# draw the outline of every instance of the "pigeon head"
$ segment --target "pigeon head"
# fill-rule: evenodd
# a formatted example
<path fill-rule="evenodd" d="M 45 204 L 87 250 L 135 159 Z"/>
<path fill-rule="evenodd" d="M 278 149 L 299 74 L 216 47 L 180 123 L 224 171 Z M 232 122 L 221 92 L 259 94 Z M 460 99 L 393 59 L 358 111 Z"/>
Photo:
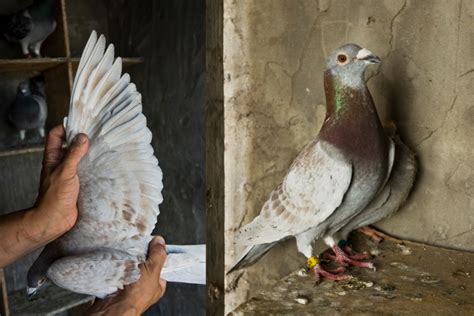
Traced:
<path fill-rule="evenodd" d="M 355 44 L 346 44 L 332 52 L 327 60 L 326 66 L 333 76 L 345 85 L 352 87 L 359 87 L 364 84 L 363 75 L 368 65 L 373 64 L 380 63 L 382 60 L 370 51 Z"/>
<path fill-rule="evenodd" d="M 33 268 L 33 267 L 28 271 L 27 278 L 27 295 L 28 299 L 30 299 L 36 295 L 39 291 L 41 289 L 46 285 L 47 281 L 46 272 L 41 270 L 42 269 Z"/>
<path fill-rule="evenodd" d="M 27 295 L 29 299 L 30 299 L 38 293 L 39 293 L 40 289 L 44 288 L 48 283 L 47 271 L 53 262 L 58 259 L 63 255 L 54 241 L 45 247 L 39 257 L 37 258 L 28 271 L 27 276 Z"/>
<path fill-rule="evenodd" d="M 28 82 L 22 82 L 18 85 L 17 92 L 20 95 L 29 95 L 30 93 L 30 87 Z"/>

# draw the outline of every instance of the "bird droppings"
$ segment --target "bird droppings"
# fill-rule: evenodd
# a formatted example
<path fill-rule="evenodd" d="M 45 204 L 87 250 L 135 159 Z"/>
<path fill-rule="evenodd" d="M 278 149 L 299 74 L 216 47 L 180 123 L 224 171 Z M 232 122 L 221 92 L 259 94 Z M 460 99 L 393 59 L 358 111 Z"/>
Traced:
<path fill-rule="evenodd" d="M 425 273 L 423 273 L 420 280 L 421 282 L 429 284 L 436 283 L 440 282 L 440 279 L 437 278 Z"/>
<path fill-rule="evenodd" d="M 397 246 L 400 250 L 401 254 L 405 255 L 409 255 L 412 254 L 412 250 L 408 247 L 403 244 L 397 244 Z"/>
<path fill-rule="evenodd" d="M 454 271 L 452 275 L 454 277 L 459 277 L 470 278 L 471 276 L 472 275 L 468 272 L 466 272 L 460 269 L 459 269 L 455 271 Z"/>
<path fill-rule="evenodd" d="M 373 256 L 377 257 L 377 255 L 378 257 L 381 253 L 380 249 L 376 248 L 372 248 L 369 253 Z"/>
<path fill-rule="evenodd" d="M 404 270 L 408 269 L 408 266 L 405 264 L 398 262 L 394 262 L 390 263 L 391 266 L 396 267 L 400 269 Z"/>
<path fill-rule="evenodd" d="M 309 299 L 307 297 L 303 296 L 299 296 L 295 298 L 295 301 L 299 304 L 305 305 L 309 303 Z"/>
<path fill-rule="evenodd" d="M 278 292 L 278 296 L 268 295 L 266 291 L 238 307 L 231 315 L 264 314 L 288 314 L 301 315 L 326 314 L 348 315 L 361 314 L 365 315 L 384 314 L 412 314 L 450 314 L 456 307 L 456 313 L 462 315 L 474 315 L 474 304 L 472 298 L 474 284 L 471 280 L 474 267 L 474 253 L 443 249 L 409 242 L 399 243 L 387 239 L 375 247 L 364 235 L 356 234 L 351 242 L 357 251 L 366 251 L 377 250 L 380 255 L 373 261 L 378 269 L 375 273 L 367 269 L 355 268 L 348 268 L 348 272 L 355 278 L 345 281 L 335 282 L 324 280 L 316 286 L 314 277 L 301 268 L 278 283 L 272 292 Z M 402 254 L 408 250 L 411 255 Z M 303 296 L 306 300 L 300 300 Z"/>

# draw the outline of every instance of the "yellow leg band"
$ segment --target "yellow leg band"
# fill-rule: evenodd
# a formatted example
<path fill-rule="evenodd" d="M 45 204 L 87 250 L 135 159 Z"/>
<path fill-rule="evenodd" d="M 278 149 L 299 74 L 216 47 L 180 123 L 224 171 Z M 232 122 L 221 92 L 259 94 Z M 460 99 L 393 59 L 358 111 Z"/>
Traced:
<path fill-rule="evenodd" d="M 310 268 L 312 268 L 316 266 L 320 262 L 318 258 L 314 256 L 312 256 L 307 259 L 307 266 Z"/>

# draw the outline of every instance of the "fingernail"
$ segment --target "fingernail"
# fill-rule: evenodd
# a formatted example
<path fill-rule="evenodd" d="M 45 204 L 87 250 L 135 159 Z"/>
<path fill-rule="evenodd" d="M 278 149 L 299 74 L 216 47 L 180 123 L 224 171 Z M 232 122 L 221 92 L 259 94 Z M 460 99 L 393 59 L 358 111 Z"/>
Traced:
<path fill-rule="evenodd" d="M 73 139 L 73 143 L 84 144 L 86 143 L 87 139 L 87 137 L 83 134 L 80 134 L 76 135 Z"/>
<path fill-rule="evenodd" d="M 157 236 L 154 238 L 154 242 L 156 242 L 164 246 L 165 244 L 165 239 L 161 236 Z"/>

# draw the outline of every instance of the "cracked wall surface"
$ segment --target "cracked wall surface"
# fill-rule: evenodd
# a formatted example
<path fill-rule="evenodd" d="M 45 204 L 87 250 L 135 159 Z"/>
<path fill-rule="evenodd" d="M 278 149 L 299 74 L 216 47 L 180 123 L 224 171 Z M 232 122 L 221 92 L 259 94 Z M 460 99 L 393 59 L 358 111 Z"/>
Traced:
<path fill-rule="evenodd" d="M 357 43 L 379 55 L 384 63 L 367 71 L 368 84 L 373 96 L 382 122 L 394 121 L 403 139 L 416 153 L 421 167 L 415 188 L 405 206 L 394 216 L 377 225 L 395 236 L 447 247 L 474 250 L 474 144 L 473 67 L 473 35 L 472 31 L 473 1 L 388 1 L 272 0 L 246 1 L 224 0 L 225 187 L 226 265 L 232 264 L 236 255 L 232 240 L 238 227 L 251 221 L 259 212 L 272 189 L 282 180 L 290 163 L 305 144 L 318 134 L 325 112 L 322 76 L 325 59 L 331 50 L 347 42 Z M 302 265 L 304 258 L 297 253 L 294 240 L 289 240 L 273 250 L 259 263 L 246 271 L 232 274 L 227 278 L 226 305 L 228 311 L 281 276 Z"/>

